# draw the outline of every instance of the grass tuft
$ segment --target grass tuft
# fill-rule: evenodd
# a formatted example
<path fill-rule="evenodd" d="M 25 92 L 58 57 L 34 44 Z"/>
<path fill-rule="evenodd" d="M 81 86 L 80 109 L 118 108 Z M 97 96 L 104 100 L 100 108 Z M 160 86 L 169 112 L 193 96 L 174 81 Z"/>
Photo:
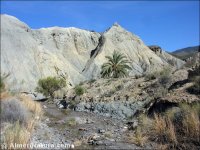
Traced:
<path fill-rule="evenodd" d="M 28 144 L 30 136 L 30 134 L 27 130 L 27 129 L 22 126 L 21 126 L 19 121 L 18 121 L 14 123 L 11 127 L 7 128 L 5 132 L 4 133 L 4 139 L 5 137 L 4 141 L 6 145 L 7 145 L 9 149 L 13 147 L 11 147 L 12 145 L 10 144 Z"/>

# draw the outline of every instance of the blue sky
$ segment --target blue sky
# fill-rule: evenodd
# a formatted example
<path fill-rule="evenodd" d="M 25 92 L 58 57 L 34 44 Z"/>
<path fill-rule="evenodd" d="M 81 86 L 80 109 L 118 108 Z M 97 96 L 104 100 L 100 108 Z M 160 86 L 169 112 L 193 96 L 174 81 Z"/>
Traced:
<path fill-rule="evenodd" d="M 114 22 L 118 22 L 123 27 L 129 31 L 139 36 L 144 41 L 146 45 L 160 45 L 163 49 L 170 51 L 190 46 L 199 45 L 199 1 L 139 1 L 112 1 L 108 2 L 104 1 L 84 1 L 80 2 L 76 1 L 27 1 L 5 1 L 1 3 L 1 14 L 8 14 L 16 17 L 27 24 L 32 28 L 36 29 L 38 28 L 55 26 L 68 27 L 75 27 L 102 32 L 111 26 Z"/>

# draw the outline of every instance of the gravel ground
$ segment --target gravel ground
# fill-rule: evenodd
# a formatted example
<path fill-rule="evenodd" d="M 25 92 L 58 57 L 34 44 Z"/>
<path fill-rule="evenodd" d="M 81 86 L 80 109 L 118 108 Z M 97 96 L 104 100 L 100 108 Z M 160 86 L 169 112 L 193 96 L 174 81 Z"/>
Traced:
<path fill-rule="evenodd" d="M 129 143 L 127 139 L 127 135 L 129 132 L 126 125 L 123 121 L 102 116 L 86 112 L 78 112 L 70 110 L 59 109 L 53 104 L 49 104 L 45 102 L 42 102 L 43 107 L 44 105 L 45 115 L 41 121 L 36 127 L 31 139 L 31 144 L 41 144 L 39 143 L 47 144 L 51 144 L 55 145 L 62 144 L 71 145 L 71 148 L 82 149 L 133 149 L 140 148 L 133 144 Z M 61 149 L 60 147 L 57 149 Z"/>

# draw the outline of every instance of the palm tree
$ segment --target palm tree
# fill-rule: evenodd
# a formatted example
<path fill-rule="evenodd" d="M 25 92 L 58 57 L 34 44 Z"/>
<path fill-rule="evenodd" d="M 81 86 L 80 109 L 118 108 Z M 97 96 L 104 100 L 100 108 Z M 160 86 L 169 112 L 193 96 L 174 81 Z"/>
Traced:
<path fill-rule="evenodd" d="M 113 55 L 111 56 L 106 56 L 106 57 L 108 60 L 108 62 L 104 63 L 101 68 L 102 69 L 101 74 L 102 77 L 111 77 L 116 78 L 123 77 L 128 75 L 128 70 L 129 70 L 133 69 L 128 65 L 130 63 L 124 55 L 118 52 L 114 51 Z"/>

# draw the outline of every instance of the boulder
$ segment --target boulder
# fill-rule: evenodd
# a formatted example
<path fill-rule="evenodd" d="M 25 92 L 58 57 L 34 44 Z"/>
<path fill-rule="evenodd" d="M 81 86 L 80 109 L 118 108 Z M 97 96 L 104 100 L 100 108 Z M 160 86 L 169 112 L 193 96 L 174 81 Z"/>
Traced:
<path fill-rule="evenodd" d="M 62 109 L 66 109 L 68 106 L 69 104 L 65 101 L 67 100 L 58 99 L 54 101 L 57 101 L 56 104 L 58 108 Z"/>

